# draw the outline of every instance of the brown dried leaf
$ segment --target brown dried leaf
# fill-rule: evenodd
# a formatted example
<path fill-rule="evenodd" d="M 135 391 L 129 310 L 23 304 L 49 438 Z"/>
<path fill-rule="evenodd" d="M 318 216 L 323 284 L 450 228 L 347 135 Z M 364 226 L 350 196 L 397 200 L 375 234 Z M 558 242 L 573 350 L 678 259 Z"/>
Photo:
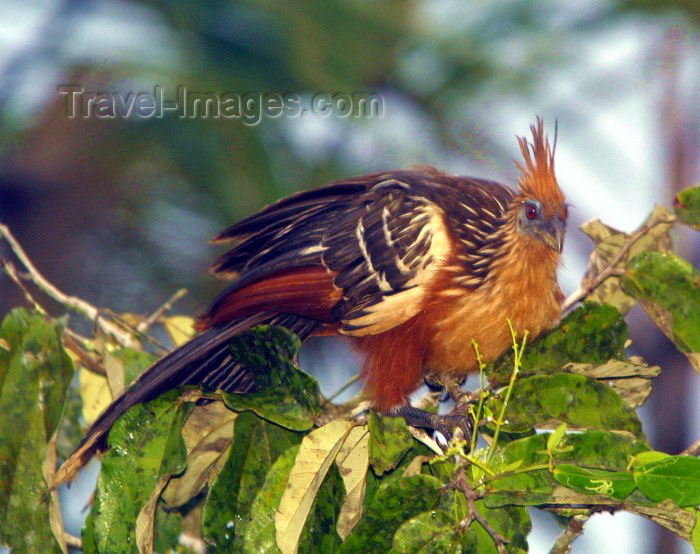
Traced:
<path fill-rule="evenodd" d="M 182 433 L 187 451 L 187 466 L 185 471 L 181 476 L 170 479 L 163 493 L 163 499 L 169 506 L 177 507 L 186 503 L 203 489 L 205 485 L 210 484 L 227 459 L 227 453 L 233 437 L 234 422 L 237 414 L 226 408 L 222 401 L 216 401 L 201 405 L 195 406 L 183 428 Z"/>
<path fill-rule="evenodd" d="M 660 372 L 660 366 L 649 366 L 639 357 L 631 357 L 627 360 L 610 360 L 606 363 L 601 365 L 578 363 L 571 363 L 564 366 L 564 370 L 583 374 L 595 379 L 606 382 L 632 407 L 637 407 L 643 404 L 651 392 L 652 386 L 651 379 L 657 376 Z"/>
<path fill-rule="evenodd" d="M 366 487 L 366 480 L 369 463 L 368 447 L 369 443 L 369 429 L 365 425 L 353 428 L 341 448 L 336 459 L 340 474 L 343 480 L 346 492 L 346 497 L 338 517 L 337 530 L 341 539 L 345 539 L 362 516 Z"/>
<path fill-rule="evenodd" d="M 105 348 L 103 352 L 103 364 L 105 369 L 110 389 L 114 398 L 117 396 L 125 389 L 125 363 L 117 357 L 111 354 L 109 350 Z"/>
<path fill-rule="evenodd" d="M 669 499 L 654 505 L 643 505 L 628 501 L 616 505 L 616 508 L 641 515 L 667 528 L 686 540 L 690 540 L 691 535 L 696 522 L 696 517 L 693 512 L 678 507 Z M 554 510 L 576 506 L 581 507 L 610 506 L 611 501 L 609 497 L 576 492 L 562 486 L 556 486 L 551 497 L 547 502 L 547 507 Z"/>
<path fill-rule="evenodd" d="M 309 433 L 302 442 L 280 503 L 275 514 L 276 542 L 283 554 L 292 554 L 297 551 L 299 539 L 313 502 L 331 464 L 335 459 L 339 451 L 355 424 L 352 420 L 338 419 Z"/>
<path fill-rule="evenodd" d="M 582 286 L 594 280 L 611 262 L 628 239 L 630 235 L 607 225 L 596 219 L 584 223 L 579 229 L 593 241 L 595 248 L 589 259 L 588 267 L 582 282 Z M 616 267 L 622 270 L 626 265 L 628 260 L 636 255 L 646 251 L 672 251 L 672 242 L 669 232 L 672 227 L 672 223 L 663 223 L 653 227 L 642 237 L 634 243 L 629 250 L 622 258 Z M 609 277 L 594 290 L 587 298 L 588 300 L 611 304 L 624 314 L 628 312 L 635 304 L 635 299 L 622 291 L 618 277 Z M 646 222 L 663 217 L 672 217 L 672 213 L 666 208 L 662 206 L 656 206 L 652 212 Z"/>
<path fill-rule="evenodd" d="M 113 397 L 106 377 L 84 369 L 79 372 L 79 392 L 82 402 L 82 414 L 87 424 L 91 425 L 99 415 L 111 402 Z"/>
<path fill-rule="evenodd" d="M 163 318 L 162 317 L 161 321 L 172 342 L 176 346 L 180 346 L 191 339 L 196 333 L 194 326 L 194 318 L 187 316 L 172 316 Z"/>
<path fill-rule="evenodd" d="M 406 478 L 421 474 L 423 464 L 428 462 L 432 457 L 422 455 L 418 455 L 412 460 L 406 468 L 403 473 L 403 477 Z"/>
<path fill-rule="evenodd" d="M 154 534 L 155 512 L 159 498 L 170 477 L 168 474 L 160 477 L 150 497 L 139 513 L 136 520 L 135 535 L 139 553 L 143 554 L 145 553 L 150 554 L 153 552 L 154 540 Z"/>
<path fill-rule="evenodd" d="M 58 543 L 59 547 L 64 554 L 68 554 L 68 547 L 65 540 L 64 533 L 64 528 L 60 506 L 58 491 L 54 487 L 49 494 L 49 524 L 52 532 Z M 49 486 L 52 482 L 55 474 L 57 461 L 56 440 L 57 435 L 55 432 L 46 446 L 46 454 L 42 466 L 42 472 L 45 481 Z"/>

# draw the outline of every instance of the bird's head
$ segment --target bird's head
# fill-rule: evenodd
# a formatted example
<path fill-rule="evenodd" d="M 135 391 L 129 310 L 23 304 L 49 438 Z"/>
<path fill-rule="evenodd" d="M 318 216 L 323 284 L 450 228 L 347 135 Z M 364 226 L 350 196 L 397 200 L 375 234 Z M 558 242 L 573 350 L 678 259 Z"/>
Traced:
<path fill-rule="evenodd" d="M 544 133 L 542 120 L 537 117 L 537 124 L 531 126 L 532 142 L 523 137 L 518 137 L 520 148 L 524 159 L 523 163 L 516 162 L 521 172 L 519 183 L 519 192 L 514 199 L 515 221 L 517 231 L 525 237 L 537 240 L 558 252 L 562 251 L 568 213 L 567 204 L 557 182 L 554 171 L 554 155 L 556 143 L 556 133 L 553 147 Z"/>

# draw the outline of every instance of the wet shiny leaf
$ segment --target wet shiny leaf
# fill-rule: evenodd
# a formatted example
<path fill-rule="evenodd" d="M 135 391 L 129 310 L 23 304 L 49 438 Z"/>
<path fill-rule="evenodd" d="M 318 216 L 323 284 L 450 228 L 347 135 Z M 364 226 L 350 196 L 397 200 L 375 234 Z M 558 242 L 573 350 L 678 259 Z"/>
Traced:
<path fill-rule="evenodd" d="M 368 421 L 368 425 L 370 433 L 369 450 L 370 465 L 376 474 L 380 475 L 395 468 L 414 443 L 405 421 L 402 417 L 379 416 L 371 410 Z"/>
<path fill-rule="evenodd" d="M 678 193 L 674 200 L 674 211 L 679 220 L 683 223 L 692 227 L 696 230 L 700 230 L 700 186 L 694 186 L 683 190 Z"/>
<path fill-rule="evenodd" d="M 62 325 L 47 321 L 43 316 L 18 308 L 5 317 L 0 327 L 1 346 L 0 351 L 0 544 L 10 545 L 12 552 L 43 552 L 59 551 L 59 546 L 51 532 L 49 504 L 58 501 L 54 494 L 48 499 L 43 466 L 48 446 L 55 449 L 52 439 L 57 429 L 73 372 L 73 364 L 61 345 Z"/>
<path fill-rule="evenodd" d="M 230 347 L 234 358 L 250 369 L 256 380 L 255 392 L 242 394 L 234 393 L 222 393 L 226 404 L 235 411 L 251 410 L 264 419 L 295 431 L 303 431 L 311 428 L 320 412 L 319 387 L 315 379 L 294 366 L 294 358 L 300 346 L 299 338 L 281 327 L 260 326 L 232 338 Z"/>

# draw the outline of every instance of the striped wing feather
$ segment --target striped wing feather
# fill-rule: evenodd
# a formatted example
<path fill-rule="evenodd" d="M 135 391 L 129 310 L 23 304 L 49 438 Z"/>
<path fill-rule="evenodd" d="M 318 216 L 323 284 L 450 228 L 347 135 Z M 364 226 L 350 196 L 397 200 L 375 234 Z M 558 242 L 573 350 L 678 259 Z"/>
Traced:
<path fill-rule="evenodd" d="M 450 250 L 450 238 L 446 230 L 444 210 L 424 192 L 431 190 L 423 174 L 415 172 L 396 172 L 373 175 L 336 183 L 286 199 L 228 229 L 215 240 L 232 240 L 237 244 L 217 260 L 212 270 L 221 276 L 236 275 L 236 280 L 214 303 L 202 320 L 202 328 L 221 324 L 233 317 L 242 317 L 258 311 L 278 311 L 296 313 L 326 321 L 339 321 L 341 333 L 358 336 L 377 333 L 396 326 L 418 313 L 425 297 L 427 285 Z"/>
<path fill-rule="evenodd" d="M 294 313 L 326 322 L 338 321 L 340 333 L 356 336 L 381 333 L 408 320 L 421 310 L 435 274 L 454 253 L 463 271 L 455 277 L 456 283 L 468 289 L 480 285 L 487 276 L 490 262 L 496 258 L 499 250 L 499 237 L 513 193 L 498 183 L 450 176 L 431 170 L 375 174 L 336 183 L 290 197 L 270 206 L 224 231 L 214 241 L 233 241 L 236 245 L 218 259 L 212 269 L 219 277 L 235 276 L 235 281 L 212 305 L 201 321 L 200 328 L 222 325 L 234 318 L 247 316 L 260 311 Z"/>

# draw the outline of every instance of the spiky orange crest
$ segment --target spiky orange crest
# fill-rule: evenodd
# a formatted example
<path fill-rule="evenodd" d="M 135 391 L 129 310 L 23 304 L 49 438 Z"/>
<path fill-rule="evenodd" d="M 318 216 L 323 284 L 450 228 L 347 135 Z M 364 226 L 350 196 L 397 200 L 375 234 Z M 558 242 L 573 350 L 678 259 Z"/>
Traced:
<path fill-rule="evenodd" d="M 538 117 L 535 125 L 531 125 L 532 143 L 529 143 L 526 137 L 517 137 L 525 164 L 515 162 L 521 172 L 518 184 L 521 192 L 525 196 L 537 199 L 543 206 L 546 215 L 557 215 L 565 219 L 566 215 L 566 209 L 565 198 L 558 185 L 554 170 L 554 154 L 556 143 L 556 132 L 554 147 L 551 146 L 544 131 L 543 120 Z"/>

